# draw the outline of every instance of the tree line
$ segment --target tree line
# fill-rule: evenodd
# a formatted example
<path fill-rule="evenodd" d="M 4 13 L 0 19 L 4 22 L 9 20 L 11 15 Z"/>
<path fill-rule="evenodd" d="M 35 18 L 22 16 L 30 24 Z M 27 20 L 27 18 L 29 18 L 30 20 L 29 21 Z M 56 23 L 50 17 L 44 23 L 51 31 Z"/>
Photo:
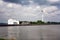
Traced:
<path fill-rule="evenodd" d="M 49 22 L 43 22 L 45 21 L 37 20 L 39 21 L 31 22 L 29 23 L 32 24 L 60 24 L 60 22 L 51 22 L 47 21 Z"/>

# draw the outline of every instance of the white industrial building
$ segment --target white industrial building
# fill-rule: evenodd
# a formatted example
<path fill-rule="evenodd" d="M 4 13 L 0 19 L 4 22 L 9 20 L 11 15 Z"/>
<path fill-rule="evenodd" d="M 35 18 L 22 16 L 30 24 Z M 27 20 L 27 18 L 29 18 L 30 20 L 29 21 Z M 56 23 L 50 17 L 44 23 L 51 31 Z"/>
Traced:
<path fill-rule="evenodd" d="M 22 21 L 22 24 L 30 24 L 30 22 L 26 21 Z"/>
<path fill-rule="evenodd" d="M 8 22 L 8 24 L 19 24 L 19 21 L 13 19 L 9 19 Z"/>

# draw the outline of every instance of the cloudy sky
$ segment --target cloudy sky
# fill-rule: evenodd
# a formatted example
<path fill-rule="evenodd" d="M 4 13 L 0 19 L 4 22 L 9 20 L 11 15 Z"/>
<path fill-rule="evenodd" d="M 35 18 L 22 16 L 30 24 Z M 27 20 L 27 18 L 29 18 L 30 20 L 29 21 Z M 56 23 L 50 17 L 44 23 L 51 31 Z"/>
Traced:
<path fill-rule="evenodd" d="M 32 21 L 41 20 L 42 18 L 42 14 L 44 17 L 43 16 L 44 21 L 58 21 L 59 23 L 60 19 L 60 0 L 0 0 L 0 22 L 7 22 L 7 20 L 11 18 L 14 19 L 22 21 Z M 43 13 L 42 11 L 43 9 Z"/>

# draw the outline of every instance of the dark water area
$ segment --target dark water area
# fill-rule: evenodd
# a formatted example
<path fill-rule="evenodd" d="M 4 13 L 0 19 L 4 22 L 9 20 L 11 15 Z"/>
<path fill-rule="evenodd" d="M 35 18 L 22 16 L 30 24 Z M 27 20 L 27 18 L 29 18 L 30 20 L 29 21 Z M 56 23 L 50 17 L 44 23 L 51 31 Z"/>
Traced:
<path fill-rule="evenodd" d="M 15 38 L 17 39 L 15 40 L 60 40 L 60 25 L 37 25 L 33 26 L 12 26 L 4 27 L 0 27 L 0 37 Z"/>

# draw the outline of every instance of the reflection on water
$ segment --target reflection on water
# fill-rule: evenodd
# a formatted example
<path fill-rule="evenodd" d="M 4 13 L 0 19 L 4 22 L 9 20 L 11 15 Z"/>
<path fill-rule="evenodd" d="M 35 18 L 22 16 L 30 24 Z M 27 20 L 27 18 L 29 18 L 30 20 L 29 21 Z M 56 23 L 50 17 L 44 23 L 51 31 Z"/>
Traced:
<path fill-rule="evenodd" d="M 60 40 L 60 25 L 40 25 L 38 26 L 14 26 L 8 27 L 8 37 L 11 38 L 16 38 L 16 40 Z"/>
<path fill-rule="evenodd" d="M 8 34 L 8 27 L 0 27 L 0 38 L 7 38 Z"/>

